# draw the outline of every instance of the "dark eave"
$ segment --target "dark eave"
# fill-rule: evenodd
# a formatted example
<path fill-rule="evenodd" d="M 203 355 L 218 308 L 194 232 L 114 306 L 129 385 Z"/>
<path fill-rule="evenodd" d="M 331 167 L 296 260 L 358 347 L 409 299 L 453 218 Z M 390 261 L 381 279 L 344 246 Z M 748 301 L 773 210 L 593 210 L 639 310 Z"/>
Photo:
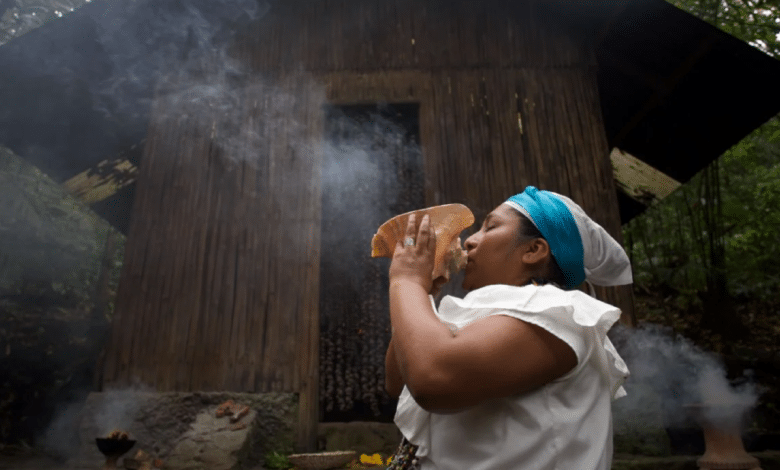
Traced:
<path fill-rule="evenodd" d="M 677 181 L 685 182 L 736 143 L 780 111 L 780 61 L 775 59 L 664 1 L 654 0 L 631 0 L 613 19 L 598 48 L 600 94 L 605 127 L 610 144 L 633 155 Z M 621 216 L 625 221 L 643 210 L 643 205 L 624 199 L 621 205 Z"/>

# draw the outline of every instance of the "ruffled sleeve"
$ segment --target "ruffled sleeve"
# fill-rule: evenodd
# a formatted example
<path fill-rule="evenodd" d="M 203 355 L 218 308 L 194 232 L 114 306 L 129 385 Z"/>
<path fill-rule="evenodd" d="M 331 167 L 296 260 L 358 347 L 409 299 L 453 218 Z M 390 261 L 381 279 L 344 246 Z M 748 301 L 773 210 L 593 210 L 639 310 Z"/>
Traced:
<path fill-rule="evenodd" d="M 518 287 L 505 285 L 492 285 L 471 292 L 465 298 L 445 297 L 441 302 L 437 314 L 442 321 L 452 323 L 461 328 L 478 319 L 497 314 L 510 316 L 541 327 L 563 340 L 572 348 L 578 358 L 578 365 L 569 374 L 557 380 L 564 380 L 577 373 L 590 361 L 595 365 L 609 386 L 613 399 L 626 395 L 622 385 L 629 373 L 626 365 L 607 336 L 607 332 L 620 317 L 620 309 L 596 299 L 580 291 L 565 291 L 551 285 Z"/>

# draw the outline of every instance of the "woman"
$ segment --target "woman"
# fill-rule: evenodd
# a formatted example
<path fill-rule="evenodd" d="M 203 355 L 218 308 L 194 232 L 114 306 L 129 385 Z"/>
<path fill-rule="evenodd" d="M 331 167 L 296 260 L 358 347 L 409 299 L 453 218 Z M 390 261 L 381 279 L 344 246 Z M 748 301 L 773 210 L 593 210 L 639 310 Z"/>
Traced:
<path fill-rule="evenodd" d="M 596 285 L 619 285 L 632 283 L 630 263 L 622 247 L 567 197 L 529 187 L 488 214 L 480 230 L 464 243 L 468 258 L 463 287 L 471 292 L 464 298 L 444 297 L 437 311 L 430 295 L 435 236 L 427 216 L 420 222 L 410 218 L 404 242 L 397 245 L 390 269 L 390 310 L 393 333 L 386 359 L 386 388 L 391 395 L 400 396 L 395 421 L 405 438 L 391 468 L 419 468 L 423 470 L 507 470 L 516 469 L 609 470 L 612 458 L 611 399 L 625 395 L 621 385 L 629 371 L 605 334 L 619 317 L 620 310 L 575 289 L 586 280 Z"/>

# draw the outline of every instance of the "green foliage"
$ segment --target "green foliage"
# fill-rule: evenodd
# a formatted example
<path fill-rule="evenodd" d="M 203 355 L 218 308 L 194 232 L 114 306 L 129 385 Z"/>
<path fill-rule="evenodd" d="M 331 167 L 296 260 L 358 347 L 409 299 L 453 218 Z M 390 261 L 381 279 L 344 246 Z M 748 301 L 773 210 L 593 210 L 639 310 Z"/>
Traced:
<path fill-rule="evenodd" d="M 690 13 L 774 57 L 780 57 L 780 4 L 777 0 L 667 0 L 672 4 Z"/>
<path fill-rule="evenodd" d="M 777 242 L 780 229 L 780 119 L 773 118 L 725 153 L 714 167 L 704 170 L 667 198 L 658 203 L 624 227 L 624 238 L 633 261 L 636 281 L 639 288 L 648 291 L 660 290 L 670 295 L 669 304 L 674 310 L 687 311 L 701 307 L 700 293 L 707 289 L 708 276 L 714 268 L 710 235 L 722 241 L 724 256 L 722 263 L 729 293 L 738 297 L 769 303 L 777 303 L 780 278 L 780 246 Z M 717 201 L 706 197 L 705 185 L 707 177 L 719 179 L 720 197 Z M 716 219 L 708 220 L 708 215 L 717 214 Z"/>
<path fill-rule="evenodd" d="M 780 246 L 777 242 L 780 231 L 780 147 L 780 119 L 773 119 L 755 133 L 727 152 L 722 158 L 723 166 L 729 170 L 727 198 L 724 202 L 724 211 L 729 231 L 726 248 L 727 264 L 730 269 L 730 288 L 734 294 L 767 299 L 775 295 L 780 281 Z"/>
<path fill-rule="evenodd" d="M 293 466 L 288 460 L 286 456 L 277 452 L 268 452 L 265 457 L 265 467 L 272 469 L 278 469 L 282 470 L 291 469 Z"/>

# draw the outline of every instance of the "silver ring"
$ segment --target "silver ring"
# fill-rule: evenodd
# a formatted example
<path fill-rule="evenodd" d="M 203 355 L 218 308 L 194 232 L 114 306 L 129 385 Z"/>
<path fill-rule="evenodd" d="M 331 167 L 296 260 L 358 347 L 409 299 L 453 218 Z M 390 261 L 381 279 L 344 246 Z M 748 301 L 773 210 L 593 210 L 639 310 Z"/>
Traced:
<path fill-rule="evenodd" d="M 415 239 L 412 237 L 406 237 L 404 240 L 404 246 L 414 246 L 415 244 Z"/>

